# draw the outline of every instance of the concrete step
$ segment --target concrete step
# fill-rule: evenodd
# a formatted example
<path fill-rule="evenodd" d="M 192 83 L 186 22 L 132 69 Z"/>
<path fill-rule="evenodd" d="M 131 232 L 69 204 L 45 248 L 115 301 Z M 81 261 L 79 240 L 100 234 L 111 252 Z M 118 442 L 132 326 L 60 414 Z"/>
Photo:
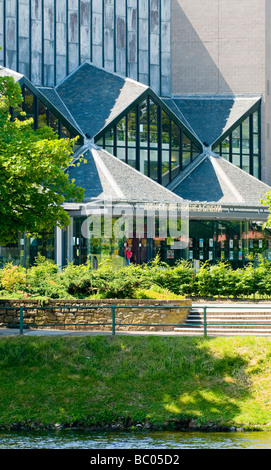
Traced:
<path fill-rule="evenodd" d="M 216 336 L 230 336 L 228 337 L 237 336 L 259 336 L 270 337 L 271 335 L 271 329 L 270 331 L 266 330 L 262 331 L 243 331 L 239 330 L 235 331 L 224 331 L 226 330 L 210 331 L 208 328 L 207 333 L 207 337 Z M 184 330 L 176 330 L 176 333 L 183 336 L 202 336 L 204 335 L 204 331 L 195 330 L 193 329 L 192 331 Z"/>
<path fill-rule="evenodd" d="M 248 335 L 271 336 L 271 309 L 265 308 L 268 306 L 261 306 L 254 308 L 248 305 L 242 305 L 242 308 L 238 308 L 238 305 L 232 306 L 229 309 L 227 305 L 218 305 L 220 306 L 209 308 L 207 307 L 206 313 L 207 325 L 207 336 L 226 335 L 230 336 L 237 335 Z M 174 328 L 175 331 L 184 335 L 204 335 L 204 308 L 201 306 L 193 306 L 184 324 Z"/>
<path fill-rule="evenodd" d="M 237 318 L 235 317 L 213 317 L 211 318 L 207 316 L 207 322 L 210 323 L 220 322 L 223 323 L 252 323 L 260 323 L 271 324 L 271 318 L 261 317 L 262 318 L 256 317 L 250 317 L 252 318 L 242 317 Z M 188 323 L 201 323 L 205 322 L 203 317 L 199 318 L 192 318 L 188 317 L 186 321 Z"/>

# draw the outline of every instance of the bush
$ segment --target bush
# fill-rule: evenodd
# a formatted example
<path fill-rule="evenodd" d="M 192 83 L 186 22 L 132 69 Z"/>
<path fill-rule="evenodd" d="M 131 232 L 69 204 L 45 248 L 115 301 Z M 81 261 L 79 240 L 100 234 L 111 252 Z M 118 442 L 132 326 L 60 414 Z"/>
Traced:
<path fill-rule="evenodd" d="M 25 288 L 26 280 L 26 269 L 20 266 L 14 265 L 11 263 L 7 263 L 4 267 L 1 272 L 1 284 L 2 288 L 9 292 L 15 292 L 17 291 Z"/>
<path fill-rule="evenodd" d="M 26 282 L 26 286 L 25 291 L 31 296 L 42 296 L 50 298 L 64 298 L 67 296 L 67 292 L 59 282 L 58 267 L 53 261 L 49 260 L 42 256 L 38 255 L 35 260 L 35 264 L 27 271 Z"/>
<path fill-rule="evenodd" d="M 211 266 L 208 261 L 202 265 L 198 273 L 194 271 L 192 263 L 188 261 L 180 261 L 173 266 L 166 265 L 157 258 L 150 263 L 141 265 L 131 265 L 126 267 L 116 268 L 107 260 L 99 264 L 99 268 L 94 272 L 88 263 L 79 266 L 69 263 L 61 272 L 52 261 L 39 255 L 35 261 L 35 265 L 26 271 L 24 268 L 7 263 L 0 273 L 1 285 L 1 297 L 7 296 L 17 298 L 24 296 L 54 298 L 159 298 L 178 298 L 178 296 L 225 297 L 239 298 L 252 296 L 254 293 L 258 296 L 271 296 L 271 263 L 259 257 L 257 266 L 251 262 L 241 269 L 233 269 L 229 263 L 223 262 Z"/>
<path fill-rule="evenodd" d="M 163 299 L 161 300 L 181 299 L 186 298 L 183 296 L 175 294 L 167 289 L 166 288 L 162 288 L 156 285 L 153 285 L 149 288 L 136 290 L 135 293 L 134 297 L 138 299 Z"/>

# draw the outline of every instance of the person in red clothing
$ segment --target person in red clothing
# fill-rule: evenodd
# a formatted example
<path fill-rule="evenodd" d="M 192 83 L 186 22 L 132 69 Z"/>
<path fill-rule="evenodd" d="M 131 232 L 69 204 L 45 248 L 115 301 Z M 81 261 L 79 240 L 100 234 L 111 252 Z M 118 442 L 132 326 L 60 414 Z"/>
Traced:
<path fill-rule="evenodd" d="M 128 247 L 125 254 L 126 260 L 126 264 L 127 266 L 130 265 L 130 260 L 132 256 L 132 252 L 129 247 Z"/>

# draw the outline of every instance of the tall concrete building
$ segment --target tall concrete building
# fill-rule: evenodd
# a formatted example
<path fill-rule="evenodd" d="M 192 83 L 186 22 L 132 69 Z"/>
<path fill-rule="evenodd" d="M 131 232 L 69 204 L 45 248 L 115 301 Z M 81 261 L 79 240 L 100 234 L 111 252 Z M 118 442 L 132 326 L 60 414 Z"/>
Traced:
<path fill-rule="evenodd" d="M 190 95 L 205 99 L 209 97 L 214 100 L 219 100 L 224 97 L 236 103 L 251 97 L 260 98 L 261 126 L 261 175 L 262 179 L 271 183 L 271 149 L 270 122 L 271 116 L 270 91 L 271 69 L 270 57 L 271 51 L 271 5 L 269 0 L 207 0 L 203 1 L 193 0 L 172 0 L 171 5 L 171 92 L 175 95 Z M 242 116 L 231 116 L 230 109 L 227 117 L 227 111 L 223 116 L 225 126 L 236 123 L 235 119 Z M 233 107 L 229 100 L 229 108 Z M 239 115 L 242 112 L 240 106 Z"/>
<path fill-rule="evenodd" d="M 171 98 L 167 104 L 187 122 L 204 145 L 213 149 L 238 166 L 267 182 L 271 182 L 270 90 L 271 64 L 268 59 L 271 49 L 271 6 L 269 0 L 182 0 L 0 0 L 0 65 L 24 74 L 34 85 L 54 87 L 85 61 L 148 85 L 161 97 Z M 259 112 L 260 134 L 259 143 L 254 139 L 257 117 L 249 118 L 254 110 Z M 239 125 L 248 118 L 242 129 Z M 249 144 L 255 148 L 246 149 Z"/>
<path fill-rule="evenodd" d="M 270 188 L 271 178 L 271 89 L 271 64 L 269 58 L 271 51 L 271 0 L 139 0 L 0 0 L 0 75 L 11 74 L 22 85 L 23 109 L 38 128 L 48 123 L 60 137 L 80 135 L 78 143 L 88 162 L 86 169 L 68 170 L 77 183 L 85 188 L 85 204 L 110 196 L 116 204 L 127 201 L 134 206 L 164 207 L 164 203 L 189 208 L 190 226 L 189 245 L 174 251 L 168 245 L 171 237 L 151 236 L 143 230 L 140 241 L 131 235 L 128 239 L 133 248 L 135 262 L 147 261 L 160 252 L 168 263 L 181 258 L 201 260 L 228 260 L 236 266 L 245 264 L 247 254 L 261 253 L 271 261 L 271 234 L 261 228 L 269 212 L 258 201 Z M 118 261 L 125 246 L 113 239 L 103 246 L 99 240 L 92 244 L 80 233 L 80 225 L 84 219 L 82 208 L 67 203 L 66 207 L 73 221 L 66 232 L 56 231 L 45 254 L 63 265 L 65 260 L 83 262 L 90 256 L 105 256 L 110 252 Z M 33 258 L 39 245 L 33 243 L 23 257 Z M 10 258 L 10 252 L 0 247 L 0 263 Z M 19 260 L 21 251 L 19 247 L 16 252 Z"/>

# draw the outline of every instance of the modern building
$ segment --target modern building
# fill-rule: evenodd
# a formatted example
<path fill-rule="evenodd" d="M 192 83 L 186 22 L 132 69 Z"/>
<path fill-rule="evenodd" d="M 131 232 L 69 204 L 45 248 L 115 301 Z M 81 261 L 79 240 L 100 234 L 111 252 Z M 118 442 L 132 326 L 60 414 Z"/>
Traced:
<path fill-rule="evenodd" d="M 271 232 L 261 229 L 269 211 L 258 202 L 270 188 L 271 174 L 269 123 L 270 109 L 270 68 L 268 60 L 271 8 L 266 0 L 210 0 L 203 2 L 196 0 L 0 0 L 0 75 L 11 74 L 21 85 L 24 99 L 23 108 L 27 115 L 33 117 L 36 129 L 48 123 L 60 137 L 79 135 L 74 161 L 83 153 L 87 163 L 66 169 L 78 185 L 85 187 L 85 198 L 82 204 L 64 203 L 73 221 L 66 231 L 57 229 L 50 237 L 31 241 L 20 235 L 17 246 L 0 247 L 0 259 L 2 263 L 10 259 L 30 264 L 39 250 L 62 266 L 69 261 L 80 263 L 90 259 L 96 265 L 100 258 L 110 257 L 122 265 L 127 245 L 132 247 L 134 263 L 146 262 L 159 253 L 162 259 L 170 263 L 182 258 L 200 261 L 228 260 L 235 266 L 240 266 L 259 252 L 271 260 Z M 130 219 L 128 231 L 115 232 L 111 227 L 119 220 Z M 94 222 L 94 213 L 99 223 L 94 234 L 86 220 Z M 111 231 L 105 233 L 104 228 L 110 219 Z"/>

